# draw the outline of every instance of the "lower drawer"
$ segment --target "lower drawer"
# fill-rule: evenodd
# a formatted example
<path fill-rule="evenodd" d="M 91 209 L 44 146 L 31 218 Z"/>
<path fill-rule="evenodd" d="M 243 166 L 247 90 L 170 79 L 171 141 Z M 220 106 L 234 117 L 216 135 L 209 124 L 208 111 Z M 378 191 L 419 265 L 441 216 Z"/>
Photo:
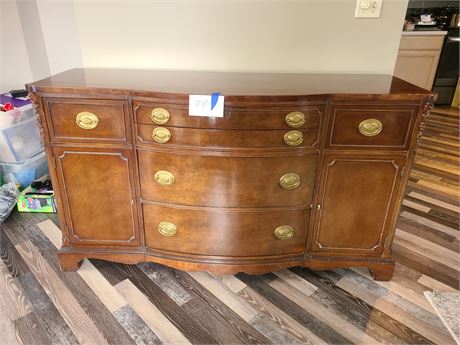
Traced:
<path fill-rule="evenodd" d="M 246 209 L 190 208 L 186 208 L 178 206 L 162 206 L 155 204 L 143 204 L 146 245 L 153 249 L 179 253 L 218 256 L 233 256 L 238 257 L 278 255 L 304 252 L 306 243 L 310 209 L 285 210 L 261 209 Z"/>

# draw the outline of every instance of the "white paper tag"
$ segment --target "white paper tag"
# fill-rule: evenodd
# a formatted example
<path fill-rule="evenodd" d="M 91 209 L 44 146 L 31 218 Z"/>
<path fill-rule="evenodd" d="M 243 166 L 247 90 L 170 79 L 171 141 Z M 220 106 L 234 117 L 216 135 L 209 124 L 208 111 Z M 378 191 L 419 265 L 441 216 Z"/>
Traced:
<path fill-rule="evenodd" d="M 189 95 L 189 115 L 192 116 L 224 117 L 224 96 L 218 95 L 220 96 L 213 96 L 218 100 L 214 105 L 212 101 L 213 95 Z"/>

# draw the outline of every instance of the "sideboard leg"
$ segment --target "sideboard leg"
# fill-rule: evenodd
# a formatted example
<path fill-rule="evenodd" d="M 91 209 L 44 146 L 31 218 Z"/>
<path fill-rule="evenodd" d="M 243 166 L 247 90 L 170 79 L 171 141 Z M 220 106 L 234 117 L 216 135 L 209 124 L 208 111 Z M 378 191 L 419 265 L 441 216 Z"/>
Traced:
<path fill-rule="evenodd" d="M 58 254 L 59 259 L 60 269 L 63 271 L 77 271 L 79 267 L 81 259 L 82 258 L 76 255 L 61 253 Z"/>
<path fill-rule="evenodd" d="M 371 266 L 369 268 L 374 280 L 381 281 L 388 281 L 392 279 L 394 272 L 395 268 L 395 264 L 393 263 L 387 263 L 383 264 L 379 264 Z"/>

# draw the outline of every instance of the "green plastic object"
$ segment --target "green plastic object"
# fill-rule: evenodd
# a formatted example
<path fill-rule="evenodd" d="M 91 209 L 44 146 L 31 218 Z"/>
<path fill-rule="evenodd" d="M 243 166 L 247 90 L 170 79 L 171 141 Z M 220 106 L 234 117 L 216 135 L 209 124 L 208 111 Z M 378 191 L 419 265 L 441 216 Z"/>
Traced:
<path fill-rule="evenodd" d="M 20 193 L 18 198 L 17 207 L 19 212 L 47 213 L 56 213 L 56 206 L 54 194 L 43 195 L 39 194 L 34 194 L 35 190 L 30 186 L 29 186 Z"/>

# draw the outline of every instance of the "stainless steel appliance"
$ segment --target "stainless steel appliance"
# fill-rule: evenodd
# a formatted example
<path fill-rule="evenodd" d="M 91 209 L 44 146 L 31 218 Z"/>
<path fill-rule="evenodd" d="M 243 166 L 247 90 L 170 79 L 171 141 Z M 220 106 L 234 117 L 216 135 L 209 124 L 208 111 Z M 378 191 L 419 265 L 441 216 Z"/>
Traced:
<path fill-rule="evenodd" d="M 459 45 L 460 41 L 458 27 L 456 28 L 458 29 L 449 31 L 446 37 L 439 62 L 434 82 L 433 91 L 439 95 L 434 103 L 438 104 L 451 104 L 457 84 L 459 76 Z"/>

